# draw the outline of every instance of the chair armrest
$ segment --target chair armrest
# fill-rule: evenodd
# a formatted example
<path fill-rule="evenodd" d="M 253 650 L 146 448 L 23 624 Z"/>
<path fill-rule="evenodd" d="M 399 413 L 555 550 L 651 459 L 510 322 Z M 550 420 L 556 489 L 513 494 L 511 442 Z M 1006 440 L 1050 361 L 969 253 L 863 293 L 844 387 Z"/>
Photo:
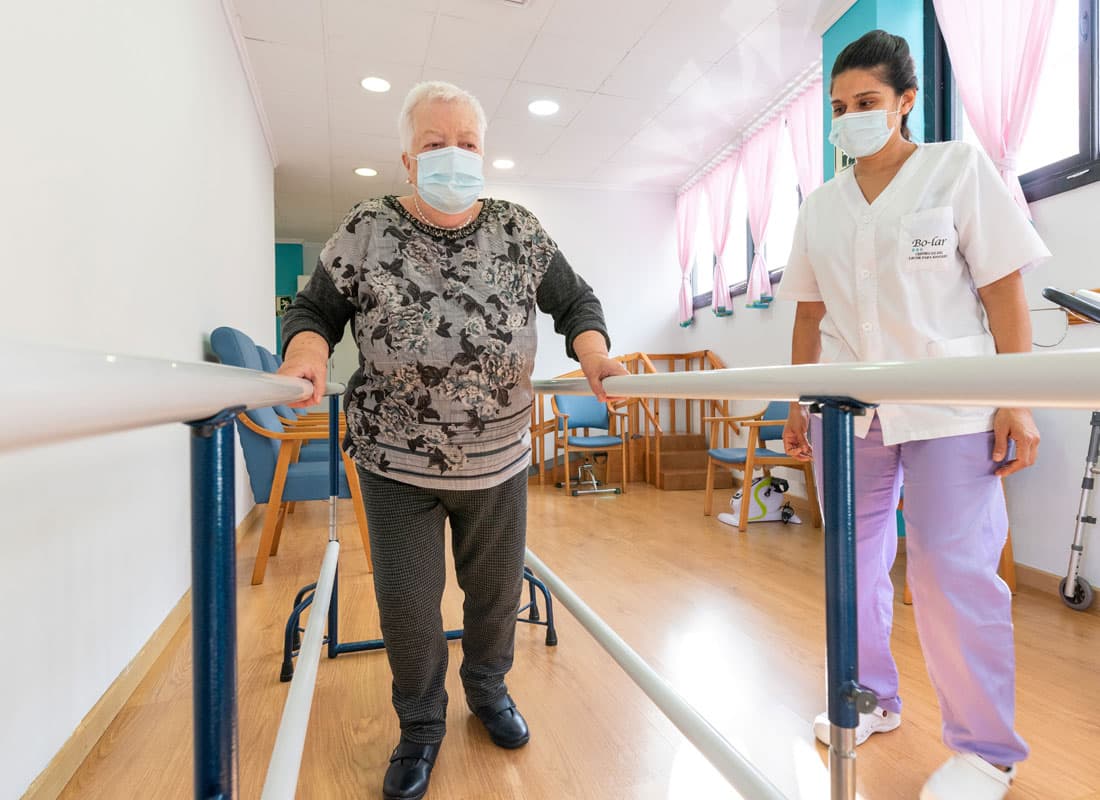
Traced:
<path fill-rule="evenodd" d="M 328 430 L 318 429 L 297 429 L 290 432 L 276 433 L 254 423 L 244 412 L 237 416 L 241 423 L 250 430 L 266 438 L 281 441 L 297 441 L 301 442 L 310 441 L 323 441 L 329 438 Z"/>
<path fill-rule="evenodd" d="M 742 424 L 747 427 L 757 427 L 755 428 L 778 426 L 786 426 L 786 420 L 753 420 L 743 422 Z"/>
<path fill-rule="evenodd" d="M 760 419 L 761 413 L 756 414 L 741 416 L 709 416 L 703 417 L 703 421 L 746 422 Z"/>

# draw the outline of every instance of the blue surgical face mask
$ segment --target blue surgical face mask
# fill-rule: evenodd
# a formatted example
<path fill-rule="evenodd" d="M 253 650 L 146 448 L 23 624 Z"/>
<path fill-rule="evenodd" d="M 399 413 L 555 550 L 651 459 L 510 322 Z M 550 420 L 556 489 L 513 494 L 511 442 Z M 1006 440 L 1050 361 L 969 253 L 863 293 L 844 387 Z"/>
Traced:
<path fill-rule="evenodd" d="M 418 162 L 417 175 L 417 188 L 420 196 L 429 206 L 445 214 L 458 214 L 472 207 L 476 202 L 484 186 L 482 159 L 480 155 L 458 147 L 447 147 L 423 152 L 414 157 Z"/>
<path fill-rule="evenodd" d="M 849 156 L 856 159 L 874 155 L 883 149 L 893 133 L 887 122 L 887 115 L 900 113 L 900 111 L 888 112 L 882 109 L 863 112 L 847 113 L 832 120 L 829 136 L 830 143 L 844 151 Z"/>

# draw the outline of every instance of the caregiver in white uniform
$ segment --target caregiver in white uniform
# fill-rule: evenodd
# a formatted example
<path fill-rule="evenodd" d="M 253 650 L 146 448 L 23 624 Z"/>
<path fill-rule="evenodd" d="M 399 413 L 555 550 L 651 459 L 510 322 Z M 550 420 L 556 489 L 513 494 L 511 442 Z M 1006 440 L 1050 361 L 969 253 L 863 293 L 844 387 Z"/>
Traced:
<path fill-rule="evenodd" d="M 915 68 L 905 39 L 875 30 L 847 46 L 834 65 L 830 92 L 834 114 L 829 139 L 857 162 L 807 197 L 801 208 L 792 251 L 777 297 L 798 302 L 792 348 L 792 364 L 881 361 L 1030 351 L 1031 329 L 1020 271 L 1050 255 L 983 152 L 961 141 L 922 145 L 911 142 L 906 122 L 918 94 Z M 855 420 L 859 666 L 861 683 L 878 695 L 879 708 L 861 716 L 856 741 L 897 728 L 901 721 L 898 673 L 889 647 L 894 595 L 889 573 L 897 551 L 896 510 L 904 476 L 908 571 L 921 645 L 942 712 L 944 742 L 957 753 L 924 784 L 921 800 L 1000 800 L 1029 749 L 1014 729 L 1015 673 L 1010 591 L 996 572 L 1008 525 L 1000 477 L 1033 464 L 1040 438 L 1029 410 L 892 406 L 884 406 Z M 787 453 L 805 460 L 821 456 L 810 447 L 821 425 L 793 403 L 783 438 Z M 816 738 L 828 743 L 829 722 L 824 714 L 814 723 Z"/>

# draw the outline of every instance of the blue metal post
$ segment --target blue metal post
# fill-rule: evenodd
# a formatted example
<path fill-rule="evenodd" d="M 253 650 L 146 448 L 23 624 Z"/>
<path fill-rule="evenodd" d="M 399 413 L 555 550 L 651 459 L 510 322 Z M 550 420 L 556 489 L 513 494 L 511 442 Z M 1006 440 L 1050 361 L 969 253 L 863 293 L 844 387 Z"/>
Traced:
<path fill-rule="evenodd" d="M 856 555 L 855 477 L 853 427 L 853 416 L 863 414 L 868 405 L 845 398 L 822 398 L 813 407 L 822 412 L 822 452 L 824 471 L 822 481 L 825 524 L 825 564 L 828 686 L 828 712 L 831 725 L 830 769 L 833 800 L 855 800 L 855 734 L 860 712 L 872 711 L 878 701 L 858 684 L 858 631 Z"/>
<path fill-rule="evenodd" d="M 238 789 L 238 726 L 237 703 L 235 532 L 234 507 L 234 437 L 232 423 L 238 409 L 232 409 L 208 420 L 191 423 L 192 511 L 192 609 L 194 745 L 194 796 L 203 800 L 236 798 Z"/>

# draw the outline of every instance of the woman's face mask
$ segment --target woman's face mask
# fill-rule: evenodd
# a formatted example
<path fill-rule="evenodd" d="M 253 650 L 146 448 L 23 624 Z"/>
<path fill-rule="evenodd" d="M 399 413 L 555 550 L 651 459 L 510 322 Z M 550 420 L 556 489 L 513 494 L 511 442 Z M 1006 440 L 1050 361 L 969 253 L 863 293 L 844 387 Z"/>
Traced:
<path fill-rule="evenodd" d="M 829 136 L 830 143 L 844 151 L 849 156 L 856 159 L 871 156 L 881 151 L 889 141 L 894 131 L 888 124 L 887 115 L 901 114 L 900 109 L 891 112 L 881 109 L 863 112 L 846 113 L 832 120 Z"/>
<path fill-rule="evenodd" d="M 478 199 L 484 186 L 482 156 L 456 146 L 424 151 L 415 157 L 417 162 L 417 189 L 420 196 L 429 206 L 445 214 L 458 214 L 472 207 Z"/>

